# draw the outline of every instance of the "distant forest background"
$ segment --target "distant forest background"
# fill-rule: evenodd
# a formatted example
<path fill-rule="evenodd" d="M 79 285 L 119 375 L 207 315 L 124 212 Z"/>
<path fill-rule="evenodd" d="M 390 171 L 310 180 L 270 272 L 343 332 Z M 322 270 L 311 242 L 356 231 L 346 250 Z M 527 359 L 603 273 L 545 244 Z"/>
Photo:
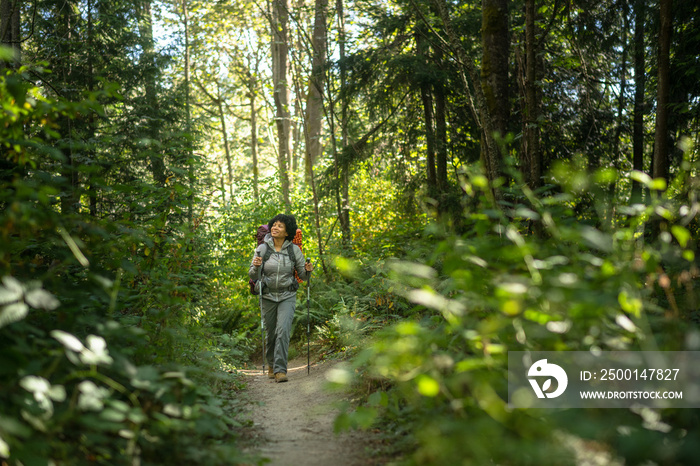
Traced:
<path fill-rule="evenodd" d="M 697 240 L 699 227 L 700 4 L 676 0 L 481 0 L 300 1 L 0 0 L 0 464 L 12 465 L 252 464 L 238 443 L 248 426 L 239 416 L 244 381 L 235 374 L 260 354 L 259 310 L 246 281 L 257 227 L 279 212 L 294 213 L 304 233 L 304 253 L 316 263 L 309 311 L 313 353 L 320 358 L 345 358 L 352 369 L 342 379 L 358 396 L 337 419 L 336 428 L 371 428 L 387 436 L 386 453 L 407 464 L 582 464 L 592 450 L 622 464 L 695 465 L 700 444 L 699 414 L 695 409 L 596 409 L 549 411 L 507 407 L 507 351 L 700 350 Z M 301 310 L 294 323 L 294 344 L 305 344 L 307 317 Z"/>

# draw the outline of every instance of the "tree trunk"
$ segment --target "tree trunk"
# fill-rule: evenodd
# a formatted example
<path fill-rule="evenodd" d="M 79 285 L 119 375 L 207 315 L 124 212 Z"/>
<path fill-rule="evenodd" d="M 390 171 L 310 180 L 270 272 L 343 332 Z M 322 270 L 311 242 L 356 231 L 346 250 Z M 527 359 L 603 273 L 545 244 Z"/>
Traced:
<path fill-rule="evenodd" d="M 447 137 L 445 90 L 442 82 L 437 81 L 434 83 L 435 105 L 435 139 L 436 161 L 436 177 L 439 196 L 439 207 L 441 212 L 445 212 L 445 199 L 449 190 L 447 172 L 447 162 L 448 158 Z M 442 53 L 436 50 L 436 59 L 437 63 L 442 63 Z"/>
<path fill-rule="evenodd" d="M 457 61 L 460 67 L 459 74 L 470 110 L 477 125 L 482 130 L 482 153 L 487 177 L 492 182 L 501 176 L 501 154 L 493 138 L 494 130 L 492 118 L 486 104 L 480 81 L 480 75 L 473 64 L 473 60 L 467 56 L 460 39 L 453 30 L 450 17 L 447 10 L 446 0 L 433 0 L 436 11 L 442 21 L 451 47 L 457 55 Z M 494 189 L 490 192 L 496 197 L 500 197 L 499 193 Z M 469 79 L 473 82 L 474 95 L 472 95 Z"/>
<path fill-rule="evenodd" d="M 483 51 L 481 71 L 481 83 L 485 99 L 486 106 L 492 118 L 493 130 L 502 138 L 507 133 L 509 110 L 509 90 L 508 69 L 510 44 L 509 40 L 510 36 L 508 22 L 508 0 L 482 0 L 482 35 Z"/>
<path fill-rule="evenodd" d="M 294 187 L 299 170 L 300 162 L 305 164 L 307 155 L 305 147 L 303 154 L 300 150 L 301 146 L 306 144 L 307 134 L 305 134 L 306 115 L 304 106 L 308 100 L 308 89 L 302 89 L 302 81 L 306 86 L 307 80 L 311 77 L 305 75 L 305 70 L 300 59 L 294 59 L 295 51 L 308 50 L 308 44 L 303 42 L 302 36 L 309 37 L 297 29 L 294 43 L 291 46 L 290 61 L 290 83 L 295 91 L 293 98 L 293 111 L 291 115 L 300 116 L 304 121 L 300 124 L 297 118 L 290 118 L 291 145 L 290 146 L 290 189 L 294 190 Z M 307 8 L 303 4 L 305 0 L 296 0 L 296 4 L 292 8 L 297 11 L 302 8 Z M 304 178 L 306 170 L 301 173 L 301 178 Z M 313 60 L 313 52 L 310 52 L 311 57 L 309 59 Z M 292 39 L 290 36 L 290 43 Z"/>
<path fill-rule="evenodd" d="M 0 43 L 5 46 L 12 48 L 13 52 L 13 61 L 9 63 L 0 62 L 0 69 L 8 65 L 11 67 L 18 68 L 21 61 L 21 52 L 20 23 L 21 0 L 0 0 Z"/>
<path fill-rule="evenodd" d="M 290 169 L 290 186 L 293 191 L 296 180 L 296 176 L 299 171 L 300 149 L 306 137 L 303 133 L 304 124 L 299 124 L 296 118 L 291 118 L 290 122 L 291 140 L 291 147 L 290 152 L 291 156 Z M 293 104 L 294 108 L 293 115 L 300 115 L 305 118 L 304 106 L 302 104 L 302 100 L 306 100 L 303 93 L 299 92 L 293 99 Z M 294 83 L 294 88 L 300 91 L 300 87 L 298 81 L 304 79 L 301 69 L 300 63 L 294 63 L 292 68 L 294 72 L 291 78 Z M 302 44 L 298 40 L 294 50 L 301 50 Z M 306 156 L 304 151 L 304 159 L 303 163 L 305 163 Z"/>
<path fill-rule="evenodd" d="M 311 174 L 311 167 L 315 165 L 322 152 L 321 139 L 322 135 L 323 101 L 325 82 L 325 69 L 327 42 L 327 33 L 326 20 L 328 5 L 328 0 L 316 0 L 314 26 L 312 40 L 312 66 L 306 108 L 306 143 L 307 147 L 306 168 L 307 181 Z"/>
<path fill-rule="evenodd" d="M 76 88 L 73 64 L 73 28 L 76 15 L 75 8 L 72 0 L 63 0 L 57 6 L 58 35 L 61 37 L 58 49 L 57 60 L 54 67 L 66 90 L 63 96 L 70 101 L 77 97 L 72 90 Z M 73 152 L 74 122 L 68 117 L 61 117 L 60 132 L 64 141 L 64 151 L 66 159 L 61 169 L 61 174 L 66 181 L 65 190 L 61 197 L 61 211 L 63 215 L 78 211 L 80 199 L 78 195 L 79 181 L 79 175 L 76 158 Z"/>
<path fill-rule="evenodd" d="M 348 158 L 347 149 L 349 144 L 348 135 L 348 108 L 349 102 L 343 91 L 341 105 L 341 124 L 342 150 L 343 155 L 340 166 L 340 174 L 341 196 L 339 208 L 339 219 L 341 227 L 343 248 L 349 251 L 352 247 L 352 235 L 350 221 L 350 207 L 349 194 L 350 164 Z M 340 71 L 341 89 L 345 90 L 346 84 L 346 71 L 344 63 L 346 54 L 345 48 L 346 44 L 344 8 L 343 0 L 336 0 L 336 6 L 338 18 L 339 40 L 339 50 L 341 66 Z"/>
<path fill-rule="evenodd" d="M 319 257 L 324 274 L 329 274 L 324 259 L 325 254 L 320 222 L 319 201 L 313 173 L 313 165 L 311 169 L 310 183 L 312 191 L 314 212 L 315 228 L 318 247 Z"/>
<path fill-rule="evenodd" d="M 621 15 L 623 24 L 621 34 L 621 42 L 622 52 L 620 68 L 620 86 L 618 102 L 616 130 L 614 142 L 614 146 L 613 155 L 616 168 L 622 158 L 619 149 L 620 145 L 624 119 L 624 112 L 626 104 L 625 94 L 627 86 L 628 58 L 628 52 L 627 33 L 629 26 L 629 8 L 627 0 L 620 0 L 622 12 Z"/>
<path fill-rule="evenodd" d="M 185 45 L 184 56 L 184 74 L 186 121 L 186 129 L 188 134 L 192 135 L 190 100 L 190 62 L 189 39 L 189 12 L 187 2 L 189 0 L 182 0 Z M 187 197 L 187 209 L 188 221 L 191 227 L 193 220 L 194 184 L 194 168 L 192 163 L 187 163 L 190 191 Z M 191 143 L 188 142 L 186 151 L 188 156 L 187 159 L 192 160 L 194 155 L 192 149 Z"/>
<path fill-rule="evenodd" d="M 155 58 L 152 19 L 151 0 L 142 0 L 137 7 L 140 40 L 143 51 L 140 57 L 141 67 L 145 69 L 144 78 L 145 97 L 148 108 L 153 111 L 158 108 L 157 101 L 157 67 Z M 157 118 L 151 118 L 148 122 L 147 132 L 148 146 L 147 152 L 150 162 L 152 175 L 157 186 L 164 186 L 166 179 L 165 166 L 162 152 L 158 150 L 160 138 L 160 125 Z"/>
<path fill-rule="evenodd" d="M 274 90 L 274 99 L 276 110 L 276 122 L 278 141 L 278 166 L 282 195 L 282 202 L 286 212 L 291 210 L 289 169 L 291 146 L 291 139 L 289 105 L 288 52 L 288 0 L 274 0 L 272 16 L 272 70 Z"/>
<path fill-rule="evenodd" d="M 254 197 L 256 204 L 259 202 L 259 173 L 257 147 L 258 145 L 257 137 L 257 111 L 256 97 L 255 80 L 251 75 L 249 86 L 249 96 L 251 120 L 251 136 L 250 143 L 253 167 Z"/>
<path fill-rule="evenodd" d="M 645 53 L 644 36 L 645 4 L 646 0 L 635 0 L 634 9 L 635 24 L 634 39 L 634 64 L 635 88 L 634 107 L 633 130 L 633 169 L 644 173 L 644 119 L 645 75 Z M 632 203 L 642 202 L 642 185 L 634 180 L 632 190 Z"/>
<path fill-rule="evenodd" d="M 14 53 L 14 60 L 10 61 L 0 60 L 0 74 L 4 74 L 4 70 L 11 67 L 18 68 L 21 60 L 20 52 L 21 50 L 21 44 L 19 40 L 20 20 L 20 0 L 0 0 L 0 44 L 13 49 Z M 11 172 L 18 168 L 15 164 L 7 161 L 5 156 L 9 149 L 0 143 L 0 185 L 4 185 L 12 180 L 13 176 Z"/>
<path fill-rule="evenodd" d="M 529 170 L 527 178 L 529 187 L 534 190 L 540 186 L 542 171 L 542 156 L 539 145 L 539 129 L 538 125 L 539 107 L 539 102 L 537 88 L 537 57 L 535 27 L 535 0 L 526 0 L 525 8 L 526 12 L 526 78 L 525 82 L 526 96 L 526 105 L 525 126 L 523 130 L 526 147 L 526 159 Z"/>
<path fill-rule="evenodd" d="M 92 94 L 95 89 L 95 68 L 94 61 L 96 50 L 94 44 L 93 0 L 88 0 L 86 12 L 87 18 L 87 39 L 88 45 L 87 50 L 88 80 L 87 85 L 89 94 Z M 97 217 L 98 213 L 98 191 L 94 178 L 95 174 L 88 175 L 89 185 L 88 191 L 89 205 L 89 212 L 92 217 Z M 96 116 L 93 114 L 86 115 L 87 123 L 87 140 L 96 140 Z M 89 160 L 96 160 L 96 151 L 94 145 L 89 145 L 87 149 L 89 153 Z"/>
<path fill-rule="evenodd" d="M 228 172 L 227 179 L 230 191 L 233 191 L 233 172 L 229 141 L 228 138 L 228 129 L 226 123 L 226 114 L 224 110 L 223 99 L 221 92 L 220 84 L 217 81 L 217 97 L 216 102 L 218 110 L 224 144 L 225 155 Z"/>
<path fill-rule="evenodd" d="M 220 184 L 219 188 L 221 192 L 222 201 L 222 205 L 225 203 L 226 199 L 225 178 L 224 174 L 223 173 L 223 168 L 220 164 L 218 165 L 219 171 L 219 180 Z"/>
<path fill-rule="evenodd" d="M 350 206 L 349 195 L 350 173 L 350 164 L 345 156 L 341 165 L 341 182 L 342 192 L 340 221 L 344 248 L 347 252 L 352 249 L 352 234 L 350 226 Z M 347 136 L 343 139 L 346 140 Z"/>
<path fill-rule="evenodd" d="M 660 0 L 660 26 L 658 60 L 658 83 L 655 140 L 655 148 L 653 164 L 653 178 L 669 179 L 669 140 L 668 133 L 670 78 L 670 51 L 672 27 L 672 0 Z"/>
<path fill-rule="evenodd" d="M 429 80 L 426 78 L 420 80 L 420 89 L 423 108 L 424 121 L 426 144 L 426 171 L 428 194 L 431 198 L 437 200 L 437 182 L 435 152 L 435 142 L 433 110 L 433 100 L 432 91 Z M 415 35 L 418 56 L 421 64 L 426 70 L 430 66 L 428 58 L 428 48 L 424 36 L 425 32 L 423 28 L 417 28 Z"/>
<path fill-rule="evenodd" d="M 421 83 L 421 95 L 423 106 L 425 132 L 426 142 L 426 173 L 428 189 L 428 193 L 431 198 L 437 199 L 437 183 L 434 132 L 433 111 L 433 101 L 431 89 L 428 83 Z"/>

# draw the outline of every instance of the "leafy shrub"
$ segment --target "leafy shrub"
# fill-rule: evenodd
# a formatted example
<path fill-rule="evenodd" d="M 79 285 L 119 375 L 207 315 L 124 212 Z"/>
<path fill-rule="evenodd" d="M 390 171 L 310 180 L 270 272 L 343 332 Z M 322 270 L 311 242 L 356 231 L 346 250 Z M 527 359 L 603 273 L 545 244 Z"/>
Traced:
<path fill-rule="evenodd" d="M 507 198 L 495 209 L 484 192 L 488 183 L 477 174 L 464 178 L 463 187 L 479 204 L 467 211 L 463 220 L 468 232 L 461 236 L 445 235 L 435 244 L 432 254 L 421 260 L 389 262 L 394 290 L 416 306 L 410 317 L 377 334 L 373 345 L 355 359 L 353 372 L 363 376 L 362 388 L 392 387 L 369 396 L 367 404 L 338 417 L 337 427 L 367 427 L 379 421 L 385 428 L 407 433 L 405 461 L 411 464 L 572 464 L 591 453 L 576 440 L 583 437 L 610 458 L 619 457 L 634 464 L 644 461 L 686 463 L 692 461 L 689 452 L 698 448 L 698 417 L 683 410 L 580 410 L 549 413 L 507 407 L 507 351 L 630 350 L 698 350 L 697 303 L 694 282 L 698 271 L 693 242 L 696 195 L 674 200 L 663 195 L 664 185 L 640 174 L 632 174 L 652 192 L 648 205 L 606 205 L 602 195 L 617 178 L 608 171 L 585 175 L 569 166 L 554 171 L 555 183 L 544 196 L 536 196 L 523 187 L 524 196 Z M 575 214 L 582 190 L 600 194 L 595 214 L 583 219 Z"/>
<path fill-rule="evenodd" d="M 101 178 L 101 186 L 117 207 L 106 216 L 58 206 L 70 187 L 59 173 L 66 168 L 59 123 L 87 114 L 104 114 L 98 102 L 91 98 L 74 103 L 47 99 L 29 80 L 24 67 L 16 72 L 5 70 L 0 79 L 0 100 L 4 110 L 0 118 L 0 383 L 0 457 L 5 465 L 85 464 L 229 464 L 246 460 L 235 445 L 235 400 L 219 396 L 223 390 L 235 392 L 242 385 L 237 378 L 221 371 L 221 361 L 206 351 L 211 330 L 203 320 L 210 287 L 206 278 L 212 254 L 201 230 L 180 224 L 182 209 L 175 205 L 184 194 L 175 183 L 160 190 L 138 180 L 111 186 Z M 229 363 L 236 354 L 233 350 L 224 357 Z M 221 339 L 220 348 L 231 343 Z M 88 195 L 78 187 L 78 195 Z"/>
<path fill-rule="evenodd" d="M 144 332 L 134 328 L 125 328 L 114 322 L 97 325 L 97 333 L 81 339 L 66 331 L 55 329 L 48 332 L 33 324 L 32 313 L 55 311 L 61 304 L 53 295 L 34 284 L 27 287 L 11 277 L 5 277 L 0 288 L 0 312 L 3 364 L 2 410 L 0 420 L 0 454 L 12 463 L 33 464 L 106 464 L 160 464 L 185 460 L 210 464 L 228 464 L 230 458 L 241 456 L 231 441 L 231 429 L 239 424 L 231 418 L 232 410 L 202 384 L 195 383 L 189 369 L 177 367 L 136 366 L 112 342 L 144 345 Z M 29 307 L 41 308 L 30 312 Z"/>

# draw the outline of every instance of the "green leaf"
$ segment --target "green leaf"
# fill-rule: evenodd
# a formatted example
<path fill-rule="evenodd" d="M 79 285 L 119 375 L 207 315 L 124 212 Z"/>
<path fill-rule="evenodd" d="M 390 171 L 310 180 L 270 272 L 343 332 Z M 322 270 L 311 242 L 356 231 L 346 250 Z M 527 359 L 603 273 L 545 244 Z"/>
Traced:
<path fill-rule="evenodd" d="M 13 277 L 9 276 L 5 276 L 2 280 L 3 286 L 0 286 L 0 305 L 9 304 L 19 300 L 22 296 L 23 292 L 23 287 L 21 283 Z"/>
<path fill-rule="evenodd" d="M 601 183 L 599 184 L 609 185 L 617 181 L 618 177 L 618 173 L 616 169 L 612 168 L 602 168 L 595 172 L 595 178 L 596 182 Z"/>
<path fill-rule="evenodd" d="M 15 54 L 13 48 L 5 46 L 6 45 L 0 45 L 0 60 L 8 62 L 12 62 L 15 58 Z"/>
<path fill-rule="evenodd" d="M 183 408 L 178 405 L 170 403 L 165 405 L 162 410 L 164 414 L 165 414 L 171 417 L 178 417 L 176 418 L 182 417 L 183 413 L 182 409 Z"/>
<path fill-rule="evenodd" d="M 642 184 L 647 188 L 651 187 L 652 183 L 652 178 L 647 174 L 641 171 L 634 170 L 630 174 L 631 179 L 638 182 Z"/>
<path fill-rule="evenodd" d="M 351 421 L 353 426 L 362 429 L 367 429 L 372 426 L 375 421 L 377 417 L 378 413 L 376 409 L 363 406 L 359 406 L 350 416 Z"/>
<path fill-rule="evenodd" d="M 368 406 L 379 407 L 377 406 L 386 407 L 388 404 L 388 396 L 386 392 L 382 391 L 376 391 L 368 397 Z"/>
<path fill-rule="evenodd" d="M 99 364 L 103 364 L 110 365 L 113 361 L 107 350 L 106 342 L 103 337 L 92 335 L 88 335 L 87 340 L 86 338 L 87 347 L 80 351 L 80 359 L 83 363 L 88 365 Z"/>
<path fill-rule="evenodd" d="M 666 190 L 667 186 L 667 182 L 665 179 L 661 178 L 657 178 L 653 180 L 651 184 L 650 189 L 659 191 L 663 191 Z"/>
<path fill-rule="evenodd" d="M 25 301 L 32 307 L 36 309 L 54 310 L 61 304 L 52 294 L 45 290 L 41 289 L 36 289 L 28 292 L 25 296 Z"/>
<path fill-rule="evenodd" d="M 26 390 L 32 393 L 45 393 L 49 391 L 50 384 L 45 378 L 36 376 L 26 376 L 20 380 L 20 386 Z"/>
<path fill-rule="evenodd" d="M 352 425 L 350 417 L 348 413 L 343 412 L 336 417 L 334 423 L 334 432 L 337 433 L 348 430 L 350 429 Z"/>
<path fill-rule="evenodd" d="M 9 446 L 0 435 L 0 458 L 9 458 L 10 454 L 10 450 Z"/>
<path fill-rule="evenodd" d="M 427 375 L 421 375 L 416 380 L 417 384 L 417 388 L 419 393 L 424 396 L 430 397 L 434 397 L 438 395 L 440 391 L 440 387 L 438 382 L 433 378 Z"/>
<path fill-rule="evenodd" d="M 107 421 L 119 423 L 123 422 L 126 418 L 125 414 L 121 412 L 111 408 L 107 408 L 100 412 L 100 417 Z"/>
<path fill-rule="evenodd" d="M 459 373 L 474 370 L 480 369 L 489 366 L 488 362 L 481 358 L 470 358 L 458 362 L 455 366 L 455 372 Z"/>
<path fill-rule="evenodd" d="M 29 308 L 25 303 L 19 302 L 21 303 L 16 303 L 5 306 L 0 310 L 0 328 L 21 320 L 25 318 L 28 313 Z"/>
<path fill-rule="evenodd" d="M 688 245 L 687 244 L 691 237 L 690 233 L 687 229 L 682 226 L 678 225 L 674 225 L 670 228 L 672 233 L 680 245 L 684 248 Z"/>
<path fill-rule="evenodd" d="M 104 400 L 109 396 L 110 391 L 103 387 L 99 387 L 93 382 L 89 380 L 84 380 L 77 386 L 80 393 L 78 400 L 78 405 L 79 409 L 87 411 L 100 411 L 104 406 Z"/>
<path fill-rule="evenodd" d="M 65 348 L 78 353 L 84 350 L 85 348 L 81 341 L 73 335 L 61 330 L 54 330 L 50 332 L 50 335 L 62 344 Z"/>
<path fill-rule="evenodd" d="M 641 317 L 640 316 L 643 305 L 641 300 L 637 298 L 630 297 L 626 290 L 624 290 L 619 293 L 618 297 L 618 301 L 622 309 L 629 314 L 637 318 Z"/>

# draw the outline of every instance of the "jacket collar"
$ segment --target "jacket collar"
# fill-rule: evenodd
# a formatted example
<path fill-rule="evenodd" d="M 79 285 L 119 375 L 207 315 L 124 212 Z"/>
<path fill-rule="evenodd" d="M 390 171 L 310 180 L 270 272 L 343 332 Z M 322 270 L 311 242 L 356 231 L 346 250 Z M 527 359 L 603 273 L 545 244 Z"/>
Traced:
<path fill-rule="evenodd" d="M 267 233 L 264 239 L 264 242 L 270 247 L 274 249 L 274 240 L 271 235 L 270 233 Z M 282 247 L 283 250 L 287 248 L 290 244 L 290 240 L 286 239 L 285 240 Z"/>

